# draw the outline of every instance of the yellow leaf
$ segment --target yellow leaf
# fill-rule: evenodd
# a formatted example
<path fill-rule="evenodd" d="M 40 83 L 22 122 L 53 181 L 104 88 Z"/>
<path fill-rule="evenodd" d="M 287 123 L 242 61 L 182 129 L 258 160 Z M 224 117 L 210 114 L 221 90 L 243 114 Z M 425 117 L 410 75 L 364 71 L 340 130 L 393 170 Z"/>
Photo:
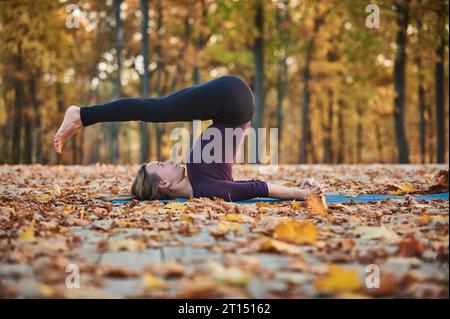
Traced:
<path fill-rule="evenodd" d="M 171 202 L 167 204 L 166 204 L 165 208 L 173 210 L 183 210 L 187 208 L 186 204 L 179 202 Z"/>
<path fill-rule="evenodd" d="M 419 224 L 424 225 L 426 225 L 430 223 L 433 219 L 433 217 L 429 215 L 423 215 L 419 220 Z"/>
<path fill-rule="evenodd" d="M 108 243 L 108 249 L 118 251 L 123 250 L 127 250 L 132 251 L 145 249 L 147 247 L 146 246 L 143 242 L 131 239 L 127 239 L 123 240 L 118 240 L 112 241 Z"/>
<path fill-rule="evenodd" d="M 328 270 L 328 274 L 321 278 L 315 279 L 315 285 L 316 289 L 322 292 L 333 293 L 338 293 L 351 292 L 357 290 L 361 288 L 361 284 L 360 279 L 358 273 L 356 269 L 345 269 L 335 265 L 330 265 Z"/>
<path fill-rule="evenodd" d="M 229 232 L 227 231 L 237 232 L 241 231 L 241 226 L 239 223 L 233 222 L 222 222 L 222 221 L 218 223 L 218 228 L 220 231 Z"/>
<path fill-rule="evenodd" d="M 166 282 L 163 280 L 149 273 L 145 273 L 143 277 L 144 282 L 144 286 L 147 288 L 156 289 L 164 289 L 166 286 Z"/>
<path fill-rule="evenodd" d="M 55 290 L 52 286 L 44 284 L 38 284 L 38 289 L 45 299 L 46 298 L 50 298 L 55 294 Z"/>
<path fill-rule="evenodd" d="M 448 216 L 434 215 L 430 215 L 426 214 L 417 219 L 417 223 L 421 225 L 427 225 L 431 222 L 439 223 L 444 224 L 448 224 L 449 222 L 449 218 Z"/>
<path fill-rule="evenodd" d="M 243 286 L 247 284 L 251 279 L 251 275 L 236 267 L 230 266 L 232 267 L 224 267 L 223 265 L 216 262 L 211 261 L 207 263 L 207 267 L 213 272 L 213 278 L 218 281 L 237 286 Z"/>
<path fill-rule="evenodd" d="M 115 220 L 114 223 L 117 227 L 122 228 L 136 228 L 137 226 L 135 222 L 126 220 Z"/>
<path fill-rule="evenodd" d="M 61 190 L 58 184 L 53 184 L 53 195 L 58 196 L 62 195 L 61 194 Z"/>
<path fill-rule="evenodd" d="M 68 228 L 63 226 L 58 226 L 58 230 L 60 233 L 64 233 L 68 232 Z"/>
<path fill-rule="evenodd" d="M 262 238 L 260 242 L 259 243 L 258 251 L 266 252 L 270 252 L 283 253 L 291 255 L 297 255 L 301 253 L 300 248 L 294 245 L 290 244 L 284 242 L 269 238 Z"/>
<path fill-rule="evenodd" d="M 309 221 L 304 221 L 288 220 L 280 223 L 274 228 L 275 238 L 288 242 L 298 244 L 315 244 L 317 240 L 318 232 L 316 227 L 313 223 Z"/>
<path fill-rule="evenodd" d="M 227 215 L 221 217 L 221 219 L 227 221 L 232 222 L 243 223 L 245 222 L 241 215 L 232 213 L 228 214 L 225 214 Z"/>
<path fill-rule="evenodd" d="M 258 211 L 261 213 L 268 213 L 270 210 L 270 208 L 265 206 L 260 206 L 262 207 L 259 207 Z"/>
<path fill-rule="evenodd" d="M 319 197 L 319 196 L 313 193 L 309 195 L 307 200 L 306 201 L 306 205 L 310 208 L 312 216 L 313 215 L 326 216 L 327 214 L 327 208 L 325 203 L 323 197 Z"/>
<path fill-rule="evenodd" d="M 411 193 L 415 191 L 415 190 L 412 184 L 408 183 L 406 183 L 401 187 L 397 190 L 388 192 L 392 195 L 401 195 Z"/>
<path fill-rule="evenodd" d="M 41 203 L 48 203 L 51 199 L 52 198 L 48 195 L 43 193 L 39 195 L 38 195 L 36 199 Z"/>
<path fill-rule="evenodd" d="M 353 231 L 354 235 L 360 236 L 360 239 L 365 240 L 370 240 L 379 239 L 387 243 L 397 243 L 400 239 L 396 232 L 384 226 L 379 227 L 377 226 L 362 226 L 356 227 Z"/>
<path fill-rule="evenodd" d="M 180 221 L 189 222 L 193 222 L 194 220 L 194 218 L 190 215 L 186 213 L 185 214 L 184 212 L 180 214 Z"/>
<path fill-rule="evenodd" d="M 25 241 L 31 241 L 35 240 L 34 232 L 33 228 L 29 227 L 25 228 L 23 228 L 19 231 L 18 236 L 20 240 Z"/>
<path fill-rule="evenodd" d="M 294 199 L 290 204 L 290 205 L 293 210 L 297 210 L 303 207 L 303 203 L 295 201 Z"/>

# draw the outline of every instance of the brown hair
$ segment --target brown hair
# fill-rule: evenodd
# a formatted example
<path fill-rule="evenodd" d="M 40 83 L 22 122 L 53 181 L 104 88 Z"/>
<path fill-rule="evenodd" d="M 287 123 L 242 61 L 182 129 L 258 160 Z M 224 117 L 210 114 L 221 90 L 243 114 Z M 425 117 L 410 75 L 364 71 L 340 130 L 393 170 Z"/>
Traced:
<path fill-rule="evenodd" d="M 162 179 L 156 173 L 148 174 L 146 173 L 145 168 L 146 164 L 142 164 L 139 169 L 137 176 L 134 181 L 131 188 L 131 192 L 137 199 L 142 200 L 149 199 L 147 200 L 164 199 L 168 199 L 169 197 L 168 195 L 161 192 L 159 188 L 159 184 Z"/>

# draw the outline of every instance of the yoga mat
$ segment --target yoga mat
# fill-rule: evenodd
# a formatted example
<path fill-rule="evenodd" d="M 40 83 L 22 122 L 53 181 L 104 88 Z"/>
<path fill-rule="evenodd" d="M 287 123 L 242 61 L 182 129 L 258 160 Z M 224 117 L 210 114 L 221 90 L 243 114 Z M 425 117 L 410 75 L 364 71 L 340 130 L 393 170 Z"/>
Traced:
<path fill-rule="evenodd" d="M 355 196 L 355 197 L 338 194 L 326 194 L 325 196 L 328 204 L 339 203 L 345 203 L 350 201 L 353 199 L 354 201 L 362 203 L 372 201 L 381 201 L 385 200 L 389 198 L 396 199 L 401 199 L 406 195 L 400 196 L 389 195 L 375 194 L 370 194 Z M 293 200 L 280 200 L 272 198 L 255 198 L 247 200 L 234 202 L 240 204 L 252 204 L 258 202 L 278 203 L 281 202 L 290 202 Z M 427 195 L 412 195 L 414 198 L 419 200 L 422 199 L 428 200 L 439 199 L 449 200 L 449 191 L 444 193 L 433 194 Z M 188 200 L 184 198 L 178 198 L 174 199 L 166 200 L 161 200 L 161 202 L 166 203 L 175 201 L 178 202 L 185 202 Z M 112 203 L 115 204 L 127 204 L 132 203 L 132 200 L 113 200 Z"/>

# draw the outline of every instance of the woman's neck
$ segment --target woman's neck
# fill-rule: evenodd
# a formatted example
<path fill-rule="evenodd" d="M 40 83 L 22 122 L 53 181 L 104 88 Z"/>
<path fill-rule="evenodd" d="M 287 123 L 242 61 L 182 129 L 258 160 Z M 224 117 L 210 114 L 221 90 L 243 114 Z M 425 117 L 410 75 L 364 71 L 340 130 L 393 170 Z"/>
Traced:
<path fill-rule="evenodd" d="M 186 174 L 175 187 L 169 191 L 169 196 L 173 198 L 179 197 L 182 198 L 190 198 L 193 196 L 193 192 L 191 184 Z"/>

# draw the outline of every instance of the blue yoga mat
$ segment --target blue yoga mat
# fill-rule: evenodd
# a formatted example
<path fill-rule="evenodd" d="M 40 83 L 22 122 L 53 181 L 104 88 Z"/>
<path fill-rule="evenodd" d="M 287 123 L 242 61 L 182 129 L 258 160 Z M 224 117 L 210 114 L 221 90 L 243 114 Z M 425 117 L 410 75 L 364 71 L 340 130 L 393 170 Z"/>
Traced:
<path fill-rule="evenodd" d="M 327 203 L 331 204 L 336 203 L 345 203 L 353 200 L 356 202 L 383 201 L 389 198 L 396 199 L 400 199 L 405 196 L 384 195 L 380 194 L 370 194 L 355 196 L 355 197 L 338 194 L 327 194 L 325 195 Z M 252 204 L 258 202 L 278 203 L 281 202 L 291 202 L 291 200 L 280 200 L 272 198 L 256 198 L 247 200 L 234 202 L 240 204 Z M 413 197 L 419 200 L 422 199 L 427 200 L 440 199 L 449 200 L 449 191 L 444 193 L 433 194 L 427 195 L 414 195 Z M 188 200 L 184 198 L 178 198 L 174 199 L 166 200 L 161 200 L 161 202 L 166 203 L 175 201 L 178 202 L 185 202 Z M 132 200 L 113 200 L 112 203 L 115 204 L 125 204 L 132 203 Z"/>

